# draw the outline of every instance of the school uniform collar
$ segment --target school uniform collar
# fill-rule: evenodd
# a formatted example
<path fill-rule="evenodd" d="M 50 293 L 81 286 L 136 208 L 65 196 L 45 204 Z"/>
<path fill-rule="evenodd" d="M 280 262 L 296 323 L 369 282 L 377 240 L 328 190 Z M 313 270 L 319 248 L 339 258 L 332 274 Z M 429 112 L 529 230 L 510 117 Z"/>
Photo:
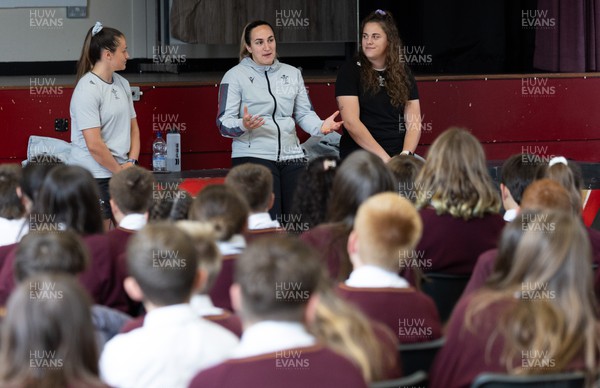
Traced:
<path fill-rule="evenodd" d="M 183 323 L 194 320 L 198 320 L 198 316 L 193 311 L 190 304 L 186 303 L 178 304 L 160 307 L 154 309 L 147 313 L 144 319 L 143 327 L 151 329 L 169 327 L 169 329 L 173 327 L 178 327 Z"/>
<path fill-rule="evenodd" d="M 242 358 L 271 353 L 287 349 L 312 346 L 316 344 L 316 338 L 308 332 L 303 324 L 298 322 L 268 321 L 263 321 L 254 324 L 244 330 L 239 346 L 233 351 L 233 358 Z"/>
<path fill-rule="evenodd" d="M 364 265 L 352 271 L 349 277 L 345 282 L 346 285 L 350 287 L 363 288 L 406 288 L 410 287 L 409 283 L 403 278 L 396 273 L 387 270 L 383 268 L 371 265 Z"/>
<path fill-rule="evenodd" d="M 127 215 L 123 218 L 119 224 L 119 227 L 124 229 L 133 230 L 137 231 L 143 228 L 147 223 L 147 215 L 145 214 L 132 213 Z"/>
<path fill-rule="evenodd" d="M 198 294 L 191 297 L 190 303 L 191 307 L 195 313 L 199 316 L 219 315 L 223 314 L 224 310 L 220 308 L 215 307 L 209 295 Z"/>
<path fill-rule="evenodd" d="M 503 219 L 508 222 L 512 222 L 516 217 L 517 215 L 518 209 L 509 209 L 507 210 L 506 210 L 503 216 Z"/>
<path fill-rule="evenodd" d="M 280 223 L 276 220 L 272 220 L 270 214 L 267 212 L 258 213 L 252 214 L 248 217 L 248 229 L 253 230 L 257 229 L 274 228 L 280 227 Z"/>
<path fill-rule="evenodd" d="M 217 242 L 217 245 L 222 256 L 223 255 L 227 255 L 240 254 L 243 250 L 245 248 L 246 244 L 244 237 L 240 234 L 236 234 L 231 237 L 228 241 L 221 241 Z"/>

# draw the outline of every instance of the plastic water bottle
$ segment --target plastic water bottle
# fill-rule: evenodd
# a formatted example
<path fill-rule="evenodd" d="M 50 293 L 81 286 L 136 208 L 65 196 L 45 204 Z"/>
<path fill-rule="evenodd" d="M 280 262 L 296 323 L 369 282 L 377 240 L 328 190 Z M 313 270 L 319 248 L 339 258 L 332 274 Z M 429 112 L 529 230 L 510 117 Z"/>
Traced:
<path fill-rule="evenodd" d="M 165 141 L 162 137 L 162 133 L 157 131 L 157 136 L 153 142 L 152 149 L 153 153 L 152 160 L 153 172 L 166 172 L 166 160 L 167 146 Z"/>
<path fill-rule="evenodd" d="M 175 128 L 168 132 L 166 136 L 167 142 L 167 157 L 166 161 L 167 171 L 172 172 L 177 172 L 181 171 L 181 137 L 179 131 Z"/>

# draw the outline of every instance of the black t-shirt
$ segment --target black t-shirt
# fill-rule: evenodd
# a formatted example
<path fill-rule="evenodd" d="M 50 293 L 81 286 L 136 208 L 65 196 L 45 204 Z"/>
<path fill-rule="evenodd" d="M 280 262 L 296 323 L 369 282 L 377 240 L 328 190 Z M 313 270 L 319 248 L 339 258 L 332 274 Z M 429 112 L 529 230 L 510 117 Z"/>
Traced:
<path fill-rule="evenodd" d="M 379 71 L 380 83 L 381 87 L 376 94 L 366 93 L 360 81 L 360 65 L 354 60 L 344 64 L 339 71 L 336 82 L 336 97 L 343 96 L 358 96 L 360 109 L 360 119 L 370 132 L 373 137 L 391 157 L 402 151 L 406 131 L 404 117 L 404 105 L 397 108 L 392 105 L 385 84 L 386 71 Z M 340 155 L 342 159 L 360 147 L 352 138 L 344 127 L 340 143 Z M 408 67 L 406 67 L 409 83 L 409 100 L 419 99 L 416 82 Z"/>

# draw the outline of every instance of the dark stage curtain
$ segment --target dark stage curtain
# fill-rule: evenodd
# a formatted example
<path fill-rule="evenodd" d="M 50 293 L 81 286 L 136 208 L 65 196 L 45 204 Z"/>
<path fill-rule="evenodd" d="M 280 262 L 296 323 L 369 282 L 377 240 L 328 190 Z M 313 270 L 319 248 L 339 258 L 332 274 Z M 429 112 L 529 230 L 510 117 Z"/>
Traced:
<path fill-rule="evenodd" d="M 543 70 L 555 72 L 578 72 L 599 71 L 600 63 L 600 51 L 598 46 L 600 42 L 600 0 L 574 0 L 570 1 L 548 0 L 538 0 L 538 15 L 530 15 L 530 19 L 537 16 L 541 24 L 549 25 L 553 21 L 554 26 L 541 26 L 536 31 L 534 62 L 535 67 Z"/>

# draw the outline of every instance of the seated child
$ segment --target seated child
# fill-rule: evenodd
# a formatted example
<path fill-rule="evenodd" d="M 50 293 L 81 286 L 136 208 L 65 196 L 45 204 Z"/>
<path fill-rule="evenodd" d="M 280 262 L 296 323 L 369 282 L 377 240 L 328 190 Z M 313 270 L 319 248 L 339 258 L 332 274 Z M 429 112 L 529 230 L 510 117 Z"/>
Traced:
<path fill-rule="evenodd" d="M 240 257 L 236 266 L 235 281 L 231 291 L 235 311 L 240 314 L 244 325 L 244 332 L 240 345 L 235 351 L 232 359 L 198 374 L 190 384 L 190 388 L 230 388 L 243 386 L 256 387 L 322 388 L 337 387 L 364 388 L 366 384 L 360 371 L 351 361 L 318 343 L 315 337 L 307 331 L 306 325 L 313 320 L 318 299 L 315 294 L 322 276 L 322 265 L 315 256 L 315 252 L 297 239 L 284 236 L 273 236 L 260 239 L 248 247 Z"/>
<path fill-rule="evenodd" d="M 331 278 L 340 281 L 346 280 L 351 272 L 351 265 L 347 251 L 347 240 L 353 225 L 356 212 L 361 203 L 374 194 L 387 191 L 396 191 L 395 179 L 392 173 L 378 156 L 363 150 L 358 150 L 349 155 L 338 168 L 333 181 L 329 203 L 327 222 L 306 231 L 299 237 L 318 251 L 326 264 Z"/>
<path fill-rule="evenodd" d="M 395 379 L 402 375 L 400 365 L 398 349 L 399 342 L 396 334 L 383 324 L 370 319 L 365 315 L 353 304 L 344 300 L 336 294 L 328 279 L 323 281 L 319 290 L 319 300 L 316 310 L 315 320 L 310 324 L 309 329 L 321 342 L 339 354 L 351 358 L 360 369 L 367 383 Z"/>
<path fill-rule="evenodd" d="M 299 176 L 292 203 L 292 210 L 286 220 L 286 229 L 288 233 L 300 234 L 325 222 L 327 217 L 327 211 L 334 179 L 338 166 L 340 163 L 339 158 L 331 156 L 320 156 L 311 160 L 308 164 L 307 168 Z"/>
<path fill-rule="evenodd" d="M 161 190 L 159 186 L 158 190 L 153 193 L 153 202 L 149 210 L 149 222 L 170 221 L 176 221 L 188 219 L 188 214 L 193 198 L 186 190 L 177 189 L 171 190 Z"/>
<path fill-rule="evenodd" d="M 112 176 L 109 182 L 110 204 L 113 216 L 118 226 L 106 234 L 119 246 L 118 254 L 125 252 L 127 241 L 135 231 L 139 230 L 146 225 L 148 218 L 148 212 L 152 204 L 155 182 L 151 172 L 140 167 L 134 166 L 118 172 Z"/>
<path fill-rule="evenodd" d="M 128 245 L 127 258 L 129 276 L 125 281 L 125 289 L 133 300 L 142 301 L 147 312 L 143 326 L 128 333 L 117 335 L 106 344 L 100 359 L 100 369 L 103 380 L 111 386 L 126 387 L 186 388 L 192 377 L 201 370 L 218 363 L 228 357 L 238 341 L 234 334 L 216 324 L 198 317 L 189 304 L 194 288 L 199 280 L 197 274 L 197 253 L 191 237 L 170 223 L 148 224 L 133 237 Z"/>
<path fill-rule="evenodd" d="M 382 193 L 370 197 L 359 207 L 353 229 L 348 240 L 348 250 L 353 269 L 348 279 L 339 286 L 340 295 L 345 299 L 355 304 L 370 318 L 385 324 L 397 335 L 401 343 L 410 343 L 431 341 L 441 336 L 441 321 L 435 304 L 430 297 L 411 287 L 405 279 L 398 275 L 399 268 L 413 266 L 414 256 L 413 251 L 421 236 L 422 230 L 421 220 L 417 211 L 410 201 L 393 193 Z"/>
<path fill-rule="evenodd" d="M 210 185 L 203 189 L 194 200 L 191 207 L 189 216 L 191 221 L 199 221 L 211 224 L 214 228 L 219 250 L 223 257 L 222 268 L 210 292 L 211 299 L 217 307 L 232 310 L 229 289 L 233 281 L 233 269 L 238 256 L 245 249 L 246 241 L 243 235 L 245 231 L 249 212 L 247 204 L 239 194 L 230 185 Z"/>
<path fill-rule="evenodd" d="M 531 163 L 533 155 L 521 154 L 515 154 L 508 158 L 503 164 L 501 170 L 501 178 L 500 187 L 502 203 L 505 210 L 503 219 L 508 222 L 512 221 L 516 216 L 520 206 L 523 193 L 528 186 L 535 180 L 538 167 L 535 163 Z"/>
<path fill-rule="evenodd" d="M 248 230 L 255 230 L 279 228 L 282 225 L 276 220 L 272 220 L 268 212 L 274 204 L 273 181 L 272 174 L 269 169 L 262 165 L 251 163 L 246 163 L 233 167 L 228 173 L 225 180 L 225 184 L 229 185 L 235 189 L 248 203 L 250 210 L 250 214 L 248 218 Z"/>
<path fill-rule="evenodd" d="M 409 199 L 412 203 L 416 203 L 417 193 L 417 185 L 415 184 L 416 178 L 424 164 L 424 161 L 412 155 L 405 155 L 401 154 L 393 157 L 388 161 L 387 165 L 397 180 L 398 188 L 398 193 L 405 198 Z"/>
<path fill-rule="evenodd" d="M 0 360 L 0 387 L 37 387 L 42 388 L 63 387 L 109 388 L 100 381 L 98 374 L 98 352 L 91 319 L 89 314 L 90 300 L 85 291 L 71 276 L 55 273 L 33 275 L 18 286 L 9 299 L 7 316 L 2 325 Z"/>
<path fill-rule="evenodd" d="M 45 272 L 69 274 L 75 276 L 84 272 L 90 261 L 88 251 L 80 237 L 72 231 L 68 230 L 60 233 L 50 232 L 31 232 L 23 238 L 16 251 L 14 266 L 14 272 L 16 283 L 22 283 L 28 277 Z M 118 334 L 122 326 L 130 320 L 129 316 L 117 310 L 102 305 L 94 304 L 91 309 L 92 319 L 97 335 L 100 350 L 109 339 Z"/>
<path fill-rule="evenodd" d="M 485 286 L 461 299 L 454 310 L 445 332 L 446 342 L 437 355 L 430 372 L 430 387 L 469 387 L 474 379 L 482 372 L 522 375 L 531 375 L 557 373 L 569 371 L 584 371 L 589 378 L 585 386 L 592 386 L 598 371 L 598 347 L 600 343 L 595 303 L 592 291 L 591 255 L 589 241 L 582 222 L 570 213 L 560 212 L 538 213 L 528 215 L 526 227 L 515 251 L 511 266 L 507 270 L 506 276 L 494 282 L 488 282 Z"/>
<path fill-rule="evenodd" d="M 212 287 L 221 269 L 221 256 L 214 241 L 214 233 L 211 226 L 193 221 L 180 221 L 175 225 L 185 231 L 193 238 L 198 255 L 199 268 L 198 268 L 200 280 L 197 291 L 192 297 L 190 303 L 197 315 L 203 318 L 216 323 L 231 331 L 239 337 L 241 337 L 242 331 L 241 321 L 236 315 L 229 311 L 221 308 L 215 307 L 208 292 Z M 139 317 L 126 325 L 121 329 L 121 333 L 125 333 L 142 326 L 144 317 Z"/>
<path fill-rule="evenodd" d="M 525 190 L 522 196 L 519 212 L 512 221 L 506 225 L 502 233 L 498 249 L 491 249 L 481 254 L 474 269 L 473 273 L 463 293 L 463 297 L 469 293 L 483 286 L 491 275 L 494 280 L 499 280 L 505 277 L 512 264 L 514 253 L 526 227 L 528 215 L 523 215 L 522 211 L 529 210 L 536 210 L 544 212 L 559 211 L 569 213 L 573 212 L 572 202 L 569 194 L 565 188 L 555 181 L 545 178 L 533 182 Z M 577 212 L 574 217 L 580 216 Z"/>

